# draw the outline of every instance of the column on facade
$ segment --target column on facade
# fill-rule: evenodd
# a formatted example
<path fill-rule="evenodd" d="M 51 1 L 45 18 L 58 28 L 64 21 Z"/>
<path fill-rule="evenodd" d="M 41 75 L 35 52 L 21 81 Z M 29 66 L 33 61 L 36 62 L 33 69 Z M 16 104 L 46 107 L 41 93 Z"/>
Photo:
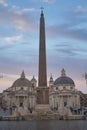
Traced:
<path fill-rule="evenodd" d="M 72 100 L 71 96 L 66 97 L 68 98 L 68 99 L 67 103 L 69 107 L 73 105 L 70 104 L 72 104 Z"/>
<path fill-rule="evenodd" d="M 52 103 L 51 101 L 52 105 L 52 108 L 54 108 L 54 94 L 52 97 Z"/>
<path fill-rule="evenodd" d="M 80 98 L 78 94 L 77 95 L 77 103 L 80 108 Z"/>
<path fill-rule="evenodd" d="M 64 107 L 63 96 L 60 96 L 60 106 L 59 104 L 60 109 L 63 109 Z"/>

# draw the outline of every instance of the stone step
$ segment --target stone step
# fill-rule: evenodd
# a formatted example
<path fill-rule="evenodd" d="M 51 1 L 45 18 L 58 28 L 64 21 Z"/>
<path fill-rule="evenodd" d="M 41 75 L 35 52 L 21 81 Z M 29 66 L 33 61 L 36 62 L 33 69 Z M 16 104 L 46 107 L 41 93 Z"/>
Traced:
<path fill-rule="evenodd" d="M 45 105 L 42 104 L 38 105 L 37 104 L 36 109 L 49 109 L 50 108 L 49 105 Z"/>
<path fill-rule="evenodd" d="M 48 103 L 47 105 L 39 104 L 41 105 L 37 105 L 35 111 L 39 114 L 45 114 L 51 111 L 50 110 Z"/>

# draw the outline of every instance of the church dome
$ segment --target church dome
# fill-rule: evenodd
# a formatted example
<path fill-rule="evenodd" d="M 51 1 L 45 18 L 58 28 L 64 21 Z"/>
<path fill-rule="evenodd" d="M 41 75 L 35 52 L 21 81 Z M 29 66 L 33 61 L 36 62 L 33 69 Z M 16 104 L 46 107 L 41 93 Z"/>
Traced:
<path fill-rule="evenodd" d="M 54 85 L 61 85 L 66 84 L 71 85 L 75 85 L 73 80 L 69 77 L 66 76 L 65 71 L 63 68 L 61 72 L 61 77 L 57 78 L 54 83 Z"/>
<path fill-rule="evenodd" d="M 13 87 L 30 87 L 31 86 L 31 82 L 27 79 L 26 80 L 25 75 L 24 71 L 23 71 L 20 78 L 15 81 L 12 86 Z"/>

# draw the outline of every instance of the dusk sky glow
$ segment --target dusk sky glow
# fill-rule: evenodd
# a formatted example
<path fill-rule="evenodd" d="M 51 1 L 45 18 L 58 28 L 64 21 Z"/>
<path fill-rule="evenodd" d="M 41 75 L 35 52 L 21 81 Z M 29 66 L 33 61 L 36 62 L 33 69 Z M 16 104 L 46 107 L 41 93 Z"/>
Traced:
<path fill-rule="evenodd" d="M 5 77 L 0 79 L 0 91 L 1 91 L 11 86 L 14 80 L 16 80 L 20 75 L 22 71 L 23 70 L 24 70 L 27 78 L 31 79 L 34 74 L 37 79 L 38 75 L 38 66 L 39 44 L 39 29 L 40 11 L 40 7 L 43 6 L 44 8 L 44 12 L 46 32 L 46 39 L 47 69 L 48 81 L 49 79 L 51 72 L 55 80 L 57 78 L 60 76 L 61 70 L 63 68 L 65 68 L 67 76 L 71 77 L 74 81 L 76 85 L 76 88 L 82 91 L 87 93 L 87 86 L 83 75 L 87 72 L 87 0 L 24 0 L 0 0 L 0 73 L 5 75 Z"/>

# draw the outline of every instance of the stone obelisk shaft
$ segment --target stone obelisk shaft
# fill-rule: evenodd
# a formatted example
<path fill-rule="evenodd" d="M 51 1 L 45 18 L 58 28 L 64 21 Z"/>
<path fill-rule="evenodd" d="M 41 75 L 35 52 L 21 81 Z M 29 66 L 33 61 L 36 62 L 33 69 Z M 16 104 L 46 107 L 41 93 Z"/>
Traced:
<path fill-rule="evenodd" d="M 38 82 L 38 86 L 47 86 L 47 76 L 46 63 L 46 51 L 45 38 L 45 24 L 43 11 L 41 11 L 40 24 L 40 33 L 39 46 L 39 75 Z"/>
<path fill-rule="evenodd" d="M 38 80 L 37 95 L 37 104 L 40 105 L 42 104 L 47 105 L 49 102 L 49 88 L 47 86 L 47 78 L 46 63 L 46 53 L 45 38 L 45 24 L 43 10 L 41 10 L 40 23 L 40 32 L 39 47 L 39 73 L 38 77 L 39 75 Z"/>

